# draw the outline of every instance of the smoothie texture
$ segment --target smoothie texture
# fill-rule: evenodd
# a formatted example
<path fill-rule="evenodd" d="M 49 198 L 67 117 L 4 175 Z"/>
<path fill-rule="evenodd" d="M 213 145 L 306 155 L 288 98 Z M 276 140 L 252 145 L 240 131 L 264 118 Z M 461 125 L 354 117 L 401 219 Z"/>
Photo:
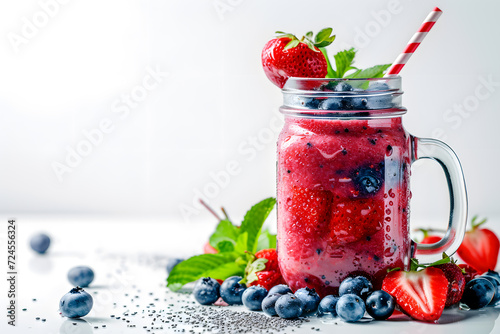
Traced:
<path fill-rule="evenodd" d="M 340 282 L 348 276 L 364 275 L 379 289 L 388 269 L 397 267 L 404 268 L 411 255 L 408 220 L 410 192 L 409 186 L 410 168 L 410 137 L 403 127 L 401 117 L 368 117 L 370 112 L 358 113 L 354 111 L 347 117 L 324 117 L 320 114 L 305 117 L 287 113 L 285 117 L 285 124 L 278 141 L 277 183 L 278 215 L 278 253 L 280 268 L 285 280 L 294 291 L 304 287 L 314 288 L 322 296 L 337 293 Z"/>

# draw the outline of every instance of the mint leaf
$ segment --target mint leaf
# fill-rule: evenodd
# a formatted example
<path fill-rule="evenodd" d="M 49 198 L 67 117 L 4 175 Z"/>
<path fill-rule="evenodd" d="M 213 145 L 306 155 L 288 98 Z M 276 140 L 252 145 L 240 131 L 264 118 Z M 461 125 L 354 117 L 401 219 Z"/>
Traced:
<path fill-rule="evenodd" d="M 276 248 L 276 235 L 271 234 L 268 230 L 263 230 L 259 236 L 257 246 L 257 251 L 264 249 Z"/>
<path fill-rule="evenodd" d="M 276 202 L 276 199 L 271 197 L 260 202 L 255 205 L 246 213 L 240 228 L 240 233 L 248 233 L 247 238 L 247 246 L 246 250 L 252 253 L 256 253 L 257 243 L 257 238 L 261 230 L 263 224 L 272 210 Z"/>
<path fill-rule="evenodd" d="M 362 70 L 358 70 L 355 72 L 351 74 L 346 76 L 346 78 L 378 78 L 383 77 L 384 73 L 391 65 L 392 64 L 385 64 L 383 65 L 378 65 Z"/>
<path fill-rule="evenodd" d="M 211 277 L 211 278 L 224 280 L 232 276 L 240 276 L 244 275 L 244 266 L 239 265 L 235 262 L 230 262 L 224 264 L 219 267 L 215 268 L 212 270 L 205 272 L 202 277 Z"/>
<path fill-rule="evenodd" d="M 244 252 L 248 250 L 248 232 L 242 232 L 238 237 L 235 246 L 235 252 L 240 253 L 246 253 Z"/>
<path fill-rule="evenodd" d="M 356 69 L 357 71 L 357 68 L 353 66 L 354 60 L 354 58 L 356 54 L 356 50 L 352 47 L 351 49 L 338 52 L 334 57 L 336 66 L 336 70 L 337 78 L 343 78 L 346 72 L 351 71 L 349 70 Z"/>
<path fill-rule="evenodd" d="M 170 273 L 167 279 L 167 286 L 173 291 L 179 290 L 185 284 L 207 276 L 212 275 L 213 278 L 224 279 L 233 275 L 236 270 L 235 256 L 232 254 L 222 253 L 217 254 L 204 254 L 192 257 L 176 265 Z M 241 269 L 240 274 L 245 273 L 241 266 L 237 267 Z"/>
<path fill-rule="evenodd" d="M 330 34 L 334 31 L 333 30 L 332 28 L 325 28 L 320 31 L 315 37 L 314 41 L 314 45 L 319 48 L 321 47 L 325 47 L 329 45 L 335 40 L 336 36 Z"/>
<path fill-rule="evenodd" d="M 222 253 L 233 252 L 235 251 L 235 247 L 233 243 L 233 242 L 226 240 L 222 241 L 220 241 L 217 245 L 216 249 L 220 252 Z"/>
<path fill-rule="evenodd" d="M 331 63 L 328 56 L 327 51 L 324 47 L 320 47 L 319 49 L 323 54 L 326 60 L 327 64 L 327 74 L 325 78 L 337 78 L 337 76 L 336 71 L 334 71 L 331 65 Z"/>
<path fill-rule="evenodd" d="M 221 220 L 217 226 L 215 232 L 211 236 L 209 240 L 210 245 L 216 249 L 220 251 L 222 250 L 218 248 L 218 244 L 223 241 L 228 241 L 234 244 L 236 244 L 237 239 L 240 232 L 238 228 L 231 223 L 230 221 L 226 220 Z"/>

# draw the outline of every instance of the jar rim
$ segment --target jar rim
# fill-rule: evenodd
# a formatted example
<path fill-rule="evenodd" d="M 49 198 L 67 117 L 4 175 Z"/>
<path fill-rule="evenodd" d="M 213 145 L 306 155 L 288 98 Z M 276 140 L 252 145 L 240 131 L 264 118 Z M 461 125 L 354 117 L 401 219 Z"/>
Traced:
<path fill-rule="evenodd" d="M 295 77 L 290 77 L 282 88 L 282 93 L 289 92 L 305 91 L 315 93 L 325 93 L 325 90 L 320 88 L 325 87 L 332 83 L 353 83 L 356 88 L 365 85 L 368 87 L 374 86 L 374 83 L 385 83 L 391 88 L 401 89 L 401 76 L 389 76 L 391 77 L 373 78 L 317 78 Z M 384 91 L 386 90 L 370 90 L 370 92 Z M 345 94 L 349 92 L 341 92 Z M 328 93 L 332 93 L 329 90 Z"/>

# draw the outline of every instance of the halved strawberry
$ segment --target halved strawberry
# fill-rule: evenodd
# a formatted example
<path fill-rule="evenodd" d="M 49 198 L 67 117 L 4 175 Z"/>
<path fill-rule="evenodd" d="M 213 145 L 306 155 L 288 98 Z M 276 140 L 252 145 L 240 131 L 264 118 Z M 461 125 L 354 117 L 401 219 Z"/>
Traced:
<path fill-rule="evenodd" d="M 313 33 L 309 32 L 299 40 L 296 36 L 278 31 L 278 37 L 269 41 L 264 47 L 261 54 L 263 68 L 266 75 L 276 86 L 282 88 L 289 77 L 300 77 L 323 78 L 328 74 L 327 60 L 319 48 L 329 45 L 335 39 L 335 35 L 331 36 L 332 28 L 328 28 L 321 30 L 313 39 Z"/>
<path fill-rule="evenodd" d="M 472 218 L 471 223 L 472 228 L 467 232 L 461 245 L 457 251 L 457 255 L 464 261 L 476 269 L 481 274 L 489 270 L 495 270 L 498 258 L 500 247 L 500 242 L 495 233 L 488 229 L 483 228 L 479 228 L 479 226 L 485 223 L 486 218 L 477 223 L 477 216 Z"/>
<path fill-rule="evenodd" d="M 344 244 L 354 242 L 365 238 L 372 235 L 383 228 L 384 210 L 384 201 L 372 198 L 359 198 L 350 200 L 336 204 L 333 210 L 330 225 L 330 235 L 332 244 Z"/>
<path fill-rule="evenodd" d="M 275 249 L 265 249 L 256 253 L 254 259 L 250 261 L 245 271 L 245 276 L 242 282 L 249 286 L 259 285 L 268 290 L 272 287 L 279 284 L 286 284 L 281 274 L 278 264 L 277 254 Z"/>
<path fill-rule="evenodd" d="M 404 271 L 393 271 L 388 273 L 382 284 L 382 289 L 393 296 L 402 310 L 416 320 L 429 321 L 435 321 L 440 318 L 445 306 L 448 288 L 448 281 L 441 269 L 432 267 L 428 267 L 422 270 L 406 272 Z"/>
<path fill-rule="evenodd" d="M 448 281 L 448 289 L 445 307 L 448 307 L 455 304 L 459 302 L 462 297 L 466 284 L 464 274 L 463 276 L 462 270 L 459 266 L 452 262 L 447 263 L 435 266 L 435 268 L 442 270 L 446 277 Z"/>

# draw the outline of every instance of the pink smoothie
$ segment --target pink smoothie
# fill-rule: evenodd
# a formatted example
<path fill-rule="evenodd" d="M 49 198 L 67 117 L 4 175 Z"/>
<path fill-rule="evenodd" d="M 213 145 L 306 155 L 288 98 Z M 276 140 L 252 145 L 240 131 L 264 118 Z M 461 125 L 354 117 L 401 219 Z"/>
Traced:
<path fill-rule="evenodd" d="M 371 279 L 375 288 L 379 288 L 388 268 L 403 267 L 410 256 L 410 244 L 408 223 L 410 191 L 408 182 L 410 174 L 409 135 L 402 126 L 401 117 L 374 119 L 337 120 L 333 119 L 287 117 L 278 142 L 278 253 L 280 267 L 285 280 L 294 291 L 303 287 L 315 288 L 321 296 L 337 293 L 340 282 L 347 276 L 362 274 Z"/>

